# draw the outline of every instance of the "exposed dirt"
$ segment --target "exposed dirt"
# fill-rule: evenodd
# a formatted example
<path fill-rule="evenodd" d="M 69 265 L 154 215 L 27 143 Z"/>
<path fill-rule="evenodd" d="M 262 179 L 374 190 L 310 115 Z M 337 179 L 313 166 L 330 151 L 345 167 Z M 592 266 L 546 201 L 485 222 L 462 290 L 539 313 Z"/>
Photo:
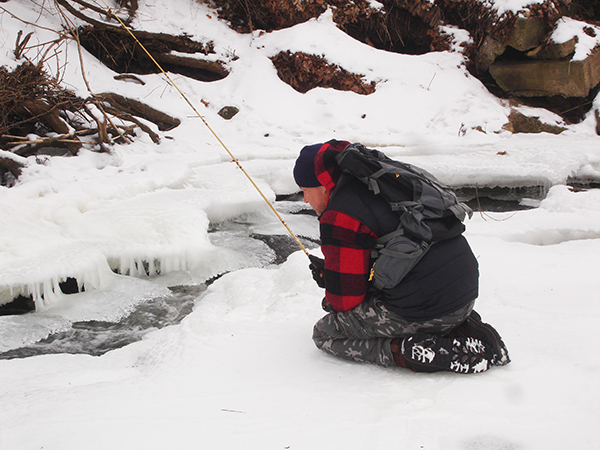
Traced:
<path fill-rule="evenodd" d="M 282 52 L 272 58 L 273 63 L 280 78 L 299 92 L 305 93 L 314 88 L 319 87 L 332 88 L 344 91 L 351 91 L 365 95 L 375 92 L 375 82 L 367 83 L 362 80 L 363 75 L 354 74 L 336 65 L 330 64 L 323 58 L 319 56 L 306 54 L 301 52 L 293 53 L 289 52 Z"/>
<path fill-rule="evenodd" d="M 408 9 L 392 4 L 383 10 L 375 10 L 367 1 L 360 0 L 353 3 L 339 2 L 339 6 L 333 12 L 334 20 L 339 27 L 351 36 L 360 41 L 379 49 L 398 53 L 411 54 L 422 54 L 432 51 L 449 50 L 449 41 L 448 36 L 442 34 L 437 26 L 440 17 L 431 17 L 415 15 Z M 432 26 L 432 20 L 436 25 Z"/>
<path fill-rule="evenodd" d="M 323 13 L 326 9 L 328 1 L 322 0 L 306 0 L 302 1 L 294 0 L 206 0 L 205 2 L 217 8 L 219 17 L 230 22 L 232 28 L 243 33 L 259 30 L 271 31 L 290 27 L 306 21 Z"/>

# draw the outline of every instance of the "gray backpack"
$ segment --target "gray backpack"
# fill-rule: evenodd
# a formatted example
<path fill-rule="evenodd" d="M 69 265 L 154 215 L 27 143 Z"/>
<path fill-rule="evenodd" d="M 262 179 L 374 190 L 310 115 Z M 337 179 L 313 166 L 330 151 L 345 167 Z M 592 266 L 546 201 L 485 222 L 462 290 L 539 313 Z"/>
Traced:
<path fill-rule="evenodd" d="M 379 151 L 367 148 L 360 143 L 350 145 L 335 157 L 342 172 L 342 177 L 354 176 L 367 185 L 373 193 L 385 199 L 393 211 L 398 212 L 400 221 L 398 229 L 379 238 L 371 256 L 375 261 L 372 267 L 370 280 L 376 289 L 390 289 L 396 286 L 421 259 L 433 243 L 461 235 L 465 228 L 462 223 L 467 216 L 472 217 L 472 211 L 465 203 L 460 203 L 452 190 L 438 181 L 435 177 L 423 169 L 391 159 Z"/>

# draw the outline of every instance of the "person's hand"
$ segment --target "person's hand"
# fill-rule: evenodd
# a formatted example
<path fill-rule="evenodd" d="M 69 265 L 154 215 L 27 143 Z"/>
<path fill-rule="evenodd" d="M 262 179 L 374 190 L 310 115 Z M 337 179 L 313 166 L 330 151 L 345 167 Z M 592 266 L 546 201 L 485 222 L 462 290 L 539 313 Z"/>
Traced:
<path fill-rule="evenodd" d="M 324 267 L 324 259 L 320 258 L 313 255 L 309 255 L 310 262 L 309 269 L 311 270 L 313 279 L 314 279 L 319 287 L 325 288 Z"/>

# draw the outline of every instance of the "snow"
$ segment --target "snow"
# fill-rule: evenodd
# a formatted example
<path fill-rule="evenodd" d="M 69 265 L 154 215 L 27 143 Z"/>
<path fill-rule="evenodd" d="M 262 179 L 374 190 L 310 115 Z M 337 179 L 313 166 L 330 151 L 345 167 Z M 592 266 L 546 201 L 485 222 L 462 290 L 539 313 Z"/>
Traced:
<path fill-rule="evenodd" d="M 564 17 L 558 20 L 557 25 L 551 36 L 552 41 L 558 44 L 564 43 L 574 38 L 577 38 L 575 48 L 575 52 L 571 60 L 575 61 L 584 60 L 596 47 L 600 46 L 600 27 L 573 19 L 568 17 Z M 588 34 L 583 30 L 588 28 Z"/>
<path fill-rule="evenodd" d="M 170 293 L 166 286 L 199 283 L 223 273 L 196 301 L 194 309 L 181 324 L 151 331 L 141 341 L 99 356 L 59 354 L 0 361 L 0 447 L 15 450 L 52 449 L 287 449 L 505 449 L 594 448 L 598 444 L 599 358 L 595 345 L 600 335 L 597 270 L 600 247 L 600 194 L 595 190 L 575 192 L 565 186 L 568 176 L 600 180 L 600 148 L 593 115 L 559 135 L 513 135 L 501 129 L 511 109 L 467 73 L 459 53 L 435 53 L 419 56 L 391 54 L 360 44 L 336 28 L 329 11 L 317 19 L 274 33 L 235 34 L 207 6 L 187 0 L 143 0 L 134 27 L 150 31 L 188 34 L 196 40 L 213 40 L 220 59 L 227 61 L 232 73 L 222 81 L 203 83 L 172 74 L 174 80 L 270 200 L 297 191 L 290 173 L 301 146 L 334 138 L 360 142 L 428 170 L 450 185 L 547 186 L 548 196 L 528 211 L 477 214 L 467 225 L 467 235 L 481 266 L 481 285 L 477 311 L 500 331 L 511 352 L 512 364 L 477 375 L 422 374 L 339 361 L 317 350 L 311 340 L 312 326 L 321 315 L 322 292 L 312 281 L 304 253 L 296 251 L 280 266 L 272 265 L 272 250 L 247 236 L 209 231 L 210 226 L 230 221 L 262 234 L 285 234 L 285 230 L 225 151 L 162 75 L 145 75 L 143 86 L 114 80 L 113 73 L 85 52 L 83 66 L 93 92 L 113 91 L 140 100 L 183 120 L 181 126 L 162 134 L 160 146 L 141 133 L 132 145 L 116 145 L 109 155 L 86 150 L 75 158 L 30 158 L 17 186 L 0 190 L 0 304 L 19 292 L 33 293 L 39 310 L 30 315 L 0 317 L 0 352 L 22 347 L 84 320 L 118 321 L 139 304 Z M 368 96 L 319 88 L 302 95 L 280 81 L 269 58 L 284 50 L 311 52 L 377 83 L 377 92 Z M 31 43 L 51 42 L 61 24 L 50 3 L 8 1 L 0 16 L 0 65 L 16 67 L 13 52 L 17 31 L 36 31 Z M 75 45 L 62 43 L 47 65 L 81 96 L 87 96 Z M 297 235 L 317 237 L 316 219 L 290 213 L 300 206 L 284 202 L 276 206 Z M 72 276 L 87 288 L 79 294 L 63 295 L 56 284 Z M 228 122 L 217 115 L 221 106 L 236 105 L 241 112 Z M 553 124 L 561 120 L 545 110 L 523 109 Z M 527 1 L 496 1 L 499 10 L 522 7 Z"/>
<path fill-rule="evenodd" d="M 499 16 L 506 13 L 510 13 L 517 14 L 528 6 L 540 4 L 545 2 L 545 0 L 481 0 L 482 4 L 491 6 L 496 9 Z"/>

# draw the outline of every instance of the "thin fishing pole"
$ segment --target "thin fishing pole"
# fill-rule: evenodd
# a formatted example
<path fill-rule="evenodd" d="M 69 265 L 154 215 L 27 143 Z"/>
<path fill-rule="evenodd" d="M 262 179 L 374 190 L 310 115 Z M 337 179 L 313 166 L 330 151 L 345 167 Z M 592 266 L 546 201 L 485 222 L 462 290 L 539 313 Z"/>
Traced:
<path fill-rule="evenodd" d="M 306 255 L 310 255 L 307 250 L 292 231 L 284 220 L 247 172 L 244 169 L 237 158 L 236 158 L 204 118 L 198 111 L 192 103 L 169 76 L 165 70 L 161 66 L 127 26 L 114 12 L 107 4 L 105 0 L 101 0 L 109 12 L 131 36 L 167 79 L 170 84 L 175 88 L 194 112 L 202 121 L 207 128 L 229 155 L 231 159 L 243 173 L 258 192 L 286 229 Z"/>

